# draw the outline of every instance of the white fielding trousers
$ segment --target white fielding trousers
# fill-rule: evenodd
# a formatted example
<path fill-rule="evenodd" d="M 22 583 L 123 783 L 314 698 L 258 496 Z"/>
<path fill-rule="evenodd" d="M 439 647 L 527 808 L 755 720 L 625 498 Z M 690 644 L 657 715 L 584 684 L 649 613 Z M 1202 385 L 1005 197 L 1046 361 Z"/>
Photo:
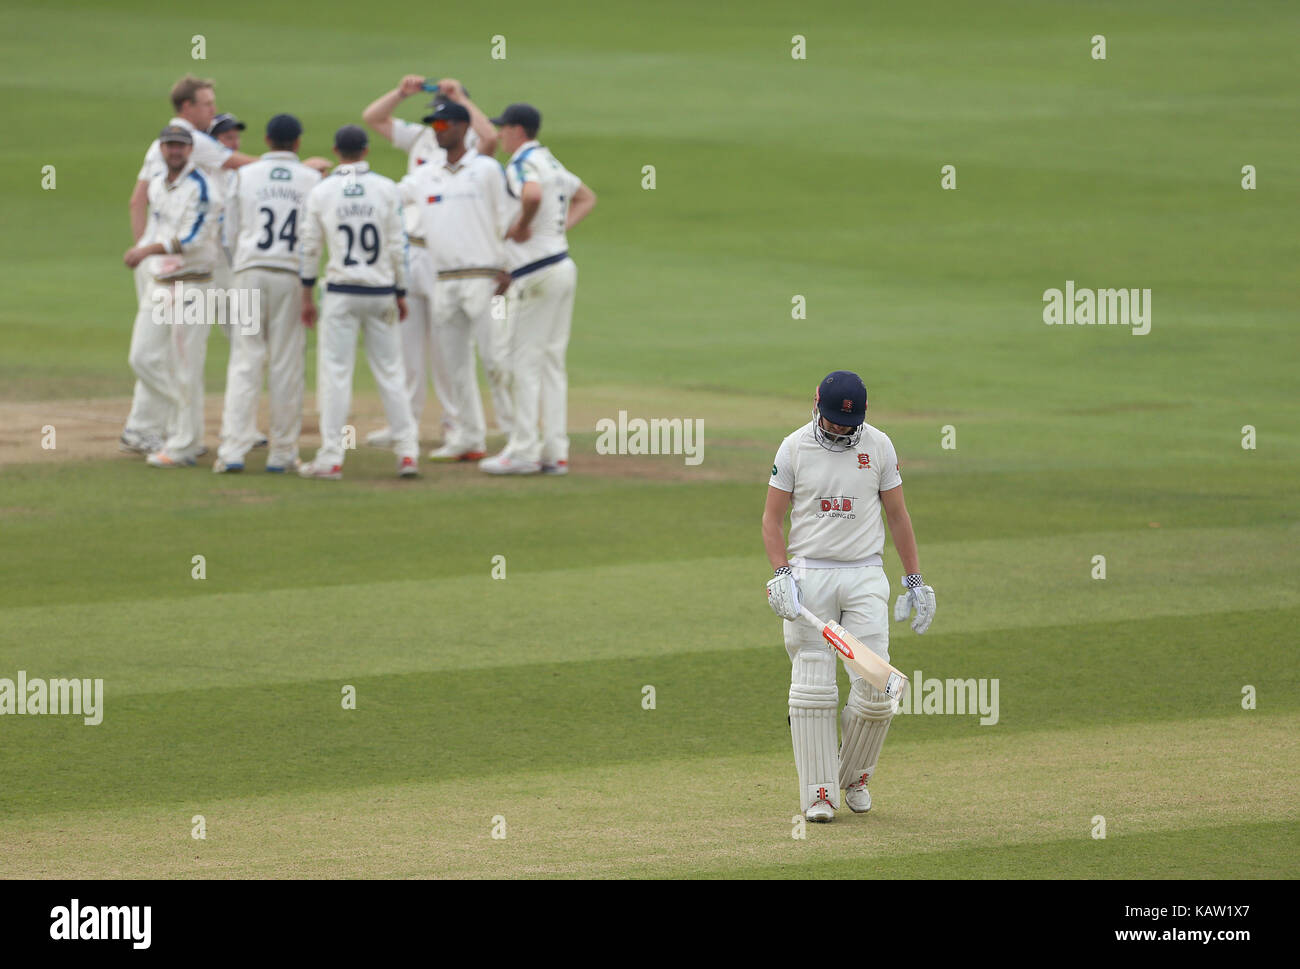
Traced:
<path fill-rule="evenodd" d="M 234 274 L 233 286 L 250 294 L 236 305 L 258 306 L 261 315 L 255 320 L 241 320 L 226 327 L 231 341 L 218 457 L 227 464 L 242 463 L 256 442 L 256 415 L 264 370 L 267 374 L 270 414 L 268 467 L 288 467 L 298 456 L 298 441 L 301 429 L 306 331 L 301 321 L 302 285 L 296 272 L 253 267 Z"/>
<path fill-rule="evenodd" d="M 144 435 L 161 435 L 165 440 L 165 451 L 175 459 L 192 458 L 201 449 L 203 437 L 203 376 L 209 327 L 206 322 L 184 322 L 185 309 L 175 305 L 176 281 L 148 281 L 139 304 L 132 334 L 129 361 L 138 378 L 126 428 Z M 184 282 L 181 287 L 184 302 L 205 301 L 210 283 Z M 199 312 L 198 319 L 206 321 L 207 312 Z"/>
<path fill-rule="evenodd" d="M 433 333 L 447 372 L 449 391 L 457 421 L 447 432 L 445 444 L 459 451 L 483 451 L 486 447 L 486 420 L 479 391 L 474 351 L 476 346 L 488 378 L 498 425 L 507 429 L 513 423 L 508 370 L 505 364 L 505 320 L 493 320 L 492 301 L 496 286 L 494 277 L 442 278 L 437 281 L 432 301 Z"/>
<path fill-rule="evenodd" d="M 410 265 L 410 288 L 407 295 L 408 317 L 401 325 L 406 378 L 413 416 L 418 425 L 422 417 L 430 379 L 442 411 L 440 427 L 442 439 L 447 440 L 459 423 L 455 402 L 450 394 L 451 378 L 435 335 L 432 299 L 435 283 L 435 276 L 427 249 L 413 243 L 409 251 Z"/>
<path fill-rule="evenodd" d="M 576 291 L 577 267 L 569 258 L 514 280 L 507 294 L 509 353 L 513 405 L 512 430 L 505 452 L 518 461 L 551 464 L 568 460 L 566 356 Z"/>
<path fill-rule="evenodd" d="M 393 294 L 354 294 L 326 291 L 319 320 L 317 391 L 322 443 L 314 461 L 320 466 L 343 465 L 343 431 L 350 409 L 358 332 L 363 333 L 366 352 L 394 439 L 394 452 L 400 458 L 418 456 L 418 430 L 412 414 L 406 385 L 397 308 Z"/>

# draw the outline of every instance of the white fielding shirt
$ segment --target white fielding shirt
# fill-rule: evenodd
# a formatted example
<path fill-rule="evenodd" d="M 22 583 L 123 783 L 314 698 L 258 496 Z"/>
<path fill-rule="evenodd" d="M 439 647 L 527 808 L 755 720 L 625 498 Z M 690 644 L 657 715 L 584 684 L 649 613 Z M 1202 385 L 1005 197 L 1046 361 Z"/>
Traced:
<path fill-rule="evenodd" d="M 166 171 L 150 180 L 148 188 L 148 220 L 139 244 L 163 243 L 169 249 L 169 254 L 149 257 L 145 262 L 146 271 L 160 281 L 209 276 L 216 266 L 219 253 L 219 231 L 220 203 L 212 200 L 209 180 L 188 162 L 175 182 L 168 183 Z"/>
<path fill-rule="evenodd" d="M 235 171 L 235 184 L 226 206 L 226 239 L 233 249 L 233 270 L 238 271 L 253 268 L 265 268 L 298 272 L 300 268 L 301 237 L 305 227 L 307 198 L 322 179 L 320 173 L 301 163 L 292 151 L 270 151 L 257 160 Z"/>
<path fill-rule="evenodd" d="M 526 182 L 537 182 L 541 187 L 541 202 L 529 226 L 531 237 L 523 243 L 506 240 L 507 267 L 512 271 L 566 251 L 568 247 L 565 226 L 569 206 L 573 196 L 582 183 L 580 178 L 570 172 L 539 141 L 531 140 L 520 146 L 506 164 L 507 186 L 512 199 L 521 199 L 522 187 Z M 519 203 L 515 203 L 511 221 L 519 214 Z"/>
<path fill-rule="evenodd" d="M 480 269 L 500 270 L 506 266 L 503 236 L 511 218 L 511 207 L 501 166 L 495 160 L 467 150 L 456 164 L 428 162 L 404 178 L 399 187 L 404 205 L 418 211 L 420 218 L 420 234 L 424 239 L 436 273 Z"/>
<path fill-rule="evenodd" d="M 395 118 L 392 123 L 392 140 L 395 148 L 408 154 L 407 175 L 411 174 L 424 164 L 443 164 L 447 153 L 437 143 L 435 134 L 430 126 Z M 409 236 L 414 239 L 424 239 L 420 210 L 410 207 L 404 210 L 404 226 Z M 465 145 L 468 152 L 475 152 L 479 141 L 478 134 L 471 128 L 466 132 Z"/>
<path fill-rule="evenodd" d="M 844 451 L 830 451 L 816 442 L 813 420 L 785 438 L 776 453 L 769 485 L 792 494 L 788 548 L 788 558 L 857 562 L 884 551 L 885 530 L 881 515 L 880 493 L 902 486 L 895 449 L 888 435 L 867 423 L 857 446 Z"/>
<path fill-rule="evenodd" d="M 360 161 L 339 166 L 309 193 L 305 223 L 302 231 L 300 276 L 306 286 L 315 283 L 322 244 L 328 244 L 329 258 L 325 272 L 326 285 L 355 287 L 378 291 L 396 289 L 400 296 L 407 288 L 406 241 L 397 186 L 391 179 L 370 170 L 368 162 Z"/>

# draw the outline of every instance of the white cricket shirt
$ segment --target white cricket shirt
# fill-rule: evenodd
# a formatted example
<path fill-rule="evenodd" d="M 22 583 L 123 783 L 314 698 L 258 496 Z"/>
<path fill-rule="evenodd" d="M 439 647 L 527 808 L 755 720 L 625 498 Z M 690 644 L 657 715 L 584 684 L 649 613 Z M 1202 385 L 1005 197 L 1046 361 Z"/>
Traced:
<path fill-rule="evenodd" d="M 406 242 L 397 187 L 391 179 L 370 170 L 368 162 L 360 161 L 339 166 L 309 193 L 301 244 L 300 276 L 305 284 L 315 283 L 322 245 L 328 247 L 329 257 L 325 272 L 326 285 L 344 292 L 404 293 L 407 287 Z"/>
<path fill-rule="evenodd" d="M 257 160 L 235 171 L 235 186 L 226 204 L 226 233 L 234 249 L 233 269 L 266 268 L 298 272 L 300 267 L 300 243 L 305 224 L 307 198 L 322 179 L 320 173 L 301 163 L 292 151 L 270 151 Z"/>
<path fill-rule="evenodd" d="M 814 435 L 815 421 L 811 421 L 785 438 L 776 453 L 769 485 L 792 494 L 788 548 L 788 558 L 856 562 L 883 551 L 886 530 L 881 517 L 880 492 L 898 487 L 902 484 L 895 449 L 887 434 L 866 423 L 858 446 L 837 453 L 820 446 Z"/>
<path fill-rule="evenodd" d="M 395 147 L 408 154 L 407 175 L 412 174 L 421 166 L 427 164 L 440 164 L 445 161 L 446 153 L 437 143 L 433 129 L 428 125 L 414 123 L 399 119 L 393 119 L 392 140 Z M 411 239 L 423 239 L 421 217 L 418 209 L 412 207 L 404 209 L 404 226 Z M 465 141 L 467 152 L 476 151 L 480 139 L 477 133 L 471 128 L 466 132 Z"/>
<path fill-rule="evenodd" d="M 532 235 L 525 243 L 506 240 L 506 257 L 509 269 L 513 272 L 541 260 L 566 252 L 568 247 L 565 226 L 569 205 L 575 192 L 582 183 L 580 179 L 565 169 L 546 147 L 534 139 L 520 146 L 506 164 L 508 190 L 513 199 L 520 199 L 523 184 L 536 181 L 541 187 L 541 203 L 529 227 Z M 517 217 L 520 206 L 517 202 L 511 214 L 511 222 Z"/>
<path fill-rule="evenodd" d="M 216 266 L 219 253 L 219 229 L 220 203 L 212 199 L 209 179 L 188 162 L 174 183 L 168 183 L 166 171 L 150 180 L 148 188 L 148 217 L 145 231 L 139 245 L 162 243 L 168 247 L 168 255 L 150 256 L 145 263 L 147 273 L 161 280 L 209 277 Z"/>
<path fill-rule="evenodd" d="M 456 164 L 428 162 L 404 178 L 399 186 L 404 204 L 419 211 L 421 230 L 435 271 L 441 274 L 479 270 L 496 272 L 506 266 L 503 237 L 511 216 L 511 207 L 501 166 L 495 160 L 468 150 Z"/>

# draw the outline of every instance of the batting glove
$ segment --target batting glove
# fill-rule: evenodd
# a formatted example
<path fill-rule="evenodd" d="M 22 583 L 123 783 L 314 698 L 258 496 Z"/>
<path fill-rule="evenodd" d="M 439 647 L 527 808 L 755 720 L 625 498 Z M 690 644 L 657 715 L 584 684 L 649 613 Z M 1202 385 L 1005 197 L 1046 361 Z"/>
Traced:
<path fill-rule="evenodd" d="M 894 610 L 894 621 L 906 621 L 914 609 L 916 614 L 910 626 L 916 633 L 923 634 L 929 628 L 936 610 L 936 598 L 933 588 L 924 584 L 921 574 L 912 574 L 904 577 L 903 581 L 906 591 L 897 598 Z"/>
<path fill-rule="evenodd" d="M 777 568 L 775 575 L 767 584 L 767 592 L 770 606 L 776 614 L 786 620 L 793 621 L 801 616 L 797 585 L 790 566 Z"/>

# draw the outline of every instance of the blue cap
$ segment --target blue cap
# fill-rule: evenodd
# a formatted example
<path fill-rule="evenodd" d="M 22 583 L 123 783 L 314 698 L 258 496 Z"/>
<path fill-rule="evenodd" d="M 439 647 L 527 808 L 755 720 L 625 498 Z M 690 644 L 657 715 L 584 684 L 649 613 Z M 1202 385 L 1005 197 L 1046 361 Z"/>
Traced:
<path fill-rule="evenodd" d="M 817 411 L 829 422 L 840 426 L 853 427 L 859 426 L 864 422 L 867 403 L 867 393 L 863 381 L 856 373 L 849 371 L 834 371 L 826 376 L 818 385 L 816 395 Z"/>
<path fill-rule="evenodd" d="M 234 129 L 242 131 L 246 129 L 246 125 L 235 116 L 229 113 L 222 113 L 216 115 L 208 131 L 209 135 L 215 136 L 230 130 Z"/>
<path fill-rule="evenodd" d="M 472 119 L 467 109 L 464 105 L 451 101 L 444 101 L 431 113 L 422 118 L 423 122 L 427 124 L 435 120 L 443 120 L 451 122 L 468 122 Z"/>
<path fill-rule="evenodd" d="M 514 103 L 507 106 L 500 116 L 489 120 L 494 126 L 515 125 L 521 125 L 525 131 L 534 135 L 540 128 L 542 118 L 539 110 L 527 103 Z"/>
<path fill-rule="evenodd" d="M 350 154 L 360 152 L 368 146 L 368 137 L 363 129 L 355 125 L 345 125 L 336 132 L 334 144 L 339 151 Z"/>
<path fill-rule="evenodd" d="M 295 116 L 281 113 L 274 116 L 268 121 L 266 128 L 266 137 L 279 144 L 290 143 L 299 139 L 303 130 L 301 123 Z"/>

